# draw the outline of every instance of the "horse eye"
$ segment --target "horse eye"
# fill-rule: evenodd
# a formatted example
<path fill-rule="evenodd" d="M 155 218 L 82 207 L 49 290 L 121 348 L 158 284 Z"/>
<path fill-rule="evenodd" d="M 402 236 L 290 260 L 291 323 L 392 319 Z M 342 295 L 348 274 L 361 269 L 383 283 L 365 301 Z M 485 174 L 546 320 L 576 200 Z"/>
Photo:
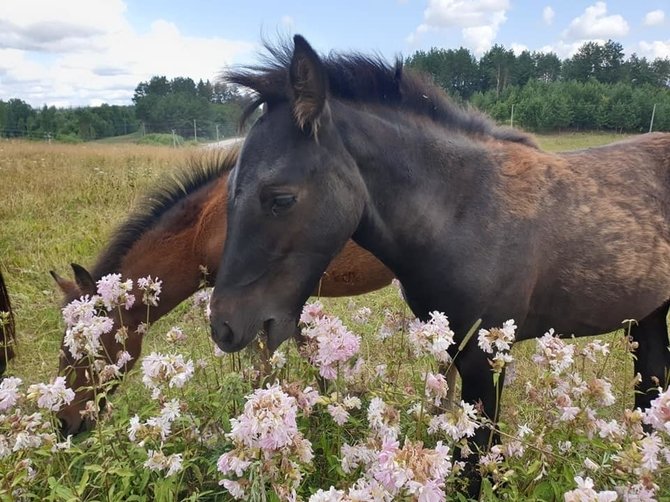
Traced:
<path fill-rule="evenodd" d="M 280 213 L 288 209 L 294 205 L 298 198 L 294 195 L 278 195 L 273 198 L 271 208 L 272 214 L 276 216 Z"/>

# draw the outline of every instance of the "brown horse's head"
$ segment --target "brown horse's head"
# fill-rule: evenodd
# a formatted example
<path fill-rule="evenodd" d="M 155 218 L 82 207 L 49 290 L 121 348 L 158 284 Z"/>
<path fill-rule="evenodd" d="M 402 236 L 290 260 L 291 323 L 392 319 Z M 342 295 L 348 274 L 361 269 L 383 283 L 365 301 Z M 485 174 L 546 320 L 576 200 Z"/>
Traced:
<path fill-rule="evenodd" d="M 105 393 L 99 391 L 103 390 L 101 378 L 113 384 L 118 375 L 108 375 L 109 381 L 93 366 L 98 365 L 111 365 L 117 363 L 119 353 L 124 350 L 138 352 L 140 348 L 133 350 L 131 346 L 140 342 L 140 336 L 132 330 L 123 344 L 117 340 L 114 334 L 121 325 L 115 312 L 109 315 L 115 326 L 107 333 L 100 337 L 101 347 L 98 357 L 95 362 L 85 358 L 75 358 L 66 344 L 64 335 L 59 355 L 59 375 L 65 376 L 68 386 L 74 390 L 76 396 L 71 403 L 63 407 L 57 414 L 61 424 L 61 431 L 64 436 L 77 434 L 91 429 L 94 425 L 99 412 L 105 409 L 106 402 Z M 91 297 L 97 293 L 96 283 L 89 272 L 80 265 L 72 264 L 75 280 L 71 281 L 63 278 L 54 272 L 50 272 L 59 287 L 65 296 L 65 304 L 86 296 Z M 141 321 L 127 319 L 124 313 L 123 324 L 135 326 Z M 129 368 L 130 364 L 126 363 L 120 367 L 121 373 Z M 108 394 L 116 387 L 112 385 L 105 388 Z M 97 407 L 95 401 L 97 395 Z"/>
<path fill-rule="evenodd" d="M 251 128 L 229 181 L 228 218 L 227 236 L 211 302 L 212 339 L 226 352 L 236 351 L 246 346 L 262 328 L 266 330 L 271 350 L 295 332 L 302 305 L 315 289 L 328 264 L 354 232 L 363 212 L 364 185 L 353 160 L 347 153 L 336 127 L 328 96 L 328 79 L 321 59 L 302 37 L 295 36 L 295 45 L 285 71 L 273 83 L 259 78 L 255 89 L 268 108 Z M 241 73 L 229 79 L 253 87 L 254 75 Z"/>

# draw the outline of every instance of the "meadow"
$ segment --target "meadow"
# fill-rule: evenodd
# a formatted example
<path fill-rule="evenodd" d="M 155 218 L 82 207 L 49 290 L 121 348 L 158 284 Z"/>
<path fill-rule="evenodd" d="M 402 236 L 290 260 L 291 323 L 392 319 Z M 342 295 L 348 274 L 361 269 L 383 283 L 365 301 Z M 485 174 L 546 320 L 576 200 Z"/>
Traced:
<path fill-rule="evenodd" d="M 418 339 L 436 334 L 432 327 L 408 328 L 411 315 L 394 286 L 354 298 L 320 300 L 327 315 L 339 317 L 349 330 L 329 328 L 343 338 L 359 335 L 356 354 L 347 353 L 330 374 L 318 356 L 323 341 L 319 315 L 305 321 L 313 343 L 306 358 L 291 341 L 281 348 L 283 357 L 274 358 L 272 374 L 258 376 L 257 354 L 250 348 L 237 355 L 215 355 L 203 307 L 189 300 L 152 326 L 145 338 L 143 353 L 180 354 L 193 363 L 181 386 L 151 379 L 141 361 L 125 378 L 95 430 L 62 445 L 51 434 L 52 412 L 41 409 L 44 426 L 30 426 L 17 417 L 38 411 L 38 391 L 25 392 L 31 384 L 54 381 L 64 325 L 61 313 L 62 298 L 48 270 L 70 275 L 70 262 L 92 265 L 111 234 L 145 192 L 184 163 L 193 149 L 127 144 L 94 144 L 68 145 L 0 140 L 0 268 L 6 278 L 17 320 L 18 352 L 6 375 L 22 379 L 17 406 L 3 408 L 1 391 L 0 500 L 231 500 L 234 494 L 245 500 L 364 500 L 371 492 L 390 500 L 442 500 L 463 500 L 458 471 L 444 452 L 460 441 L 468 427 L 487 426 L 487 420 L 459 406 L 449 407 L 443 402 L 444 386 L 436 374 L 439 361 L 430 350 L 420 351 Z M 513 348 L 499 428 L 504 445 L 482 460 L 484 500 L 623 500 L 670 500 L 670 420 L 650 437 L 642 432 L 642 415 L 629 411 L 633 401 L 632 359 L 623 324 L 620 332 L 582 340 L 562 345 L 546 338 L 544 347 L 531 340 Z M 246 420 L 254 419 L 244 400 L 257 406 L 283 404 L 274 414 L 290 434 L 272 446 L 252 444 L 241 435 Z M 537 137 L 542 147 L 554 151 L 595 146 L 623 138 L 619 134 L 572 134 Z M 29 446 L 15 447 L 20 428 L 45 435 Z M 165 417 L 171 402 L 174 407 L 166 430 L 157 430 L 155 417 Z M 177 325 L 185 337 L 165 336 Z M 152 400 L 152 389 L 159 388 L 161 396 Z"/>

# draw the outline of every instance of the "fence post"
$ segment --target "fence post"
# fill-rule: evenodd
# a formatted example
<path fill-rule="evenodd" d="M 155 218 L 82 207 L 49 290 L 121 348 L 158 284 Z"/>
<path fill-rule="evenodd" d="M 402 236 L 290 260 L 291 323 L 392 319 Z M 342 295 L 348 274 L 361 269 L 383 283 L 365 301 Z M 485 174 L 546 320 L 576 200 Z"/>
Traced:
<path fill-rule="evenodd" d="M 651 119 L 650 121 L 649 132 L 650 133 L 652 132 L 654 117 L 655 117 L 656 103 L 655 103 L 653 107 Z"/>

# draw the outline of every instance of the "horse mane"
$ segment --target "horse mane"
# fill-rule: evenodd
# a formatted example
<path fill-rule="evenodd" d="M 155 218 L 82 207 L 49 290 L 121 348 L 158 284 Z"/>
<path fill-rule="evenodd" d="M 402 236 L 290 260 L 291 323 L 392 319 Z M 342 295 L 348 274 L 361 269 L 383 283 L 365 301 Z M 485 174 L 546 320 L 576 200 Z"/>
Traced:
<path fill-rule="evenodd" d="M 8 324 L 3 327 L 0 327 L 0 332 L 4 332 L 6 338 L 1 342 L 6 344 L 8 339 L 15 341 L 16 337 L 15 326 L 15 321 L 10 301 L 9 295 L 2 272 L 0 270 L 0 312 L 7 312 L 9 316 L 8 319 Z M 0 349 L 4 352 L 4 347 Z"/>
<path fill-rule="evenodd" d="M 328 78 L 329 93 L 336 98 L 367 104 L 379 104 L 415 113 L 424 116 L 445 127 L 455 129 L 465 133 L 491 136 L 496 139 L 521 143 L 537 149 L 536 143 L 530 135 L 512 128 L 497 126 L 489 117 L 471 107 L 465 108 L 453 102 L 442 88 L 436 84 L 430 76 L 416 70 L 404 68 L 402 59 L 397 59 L 393 66 L 377 55 L 366 55 L 359 53 L 342 53 L 332 52 L 327 56 L 320 56 Z M 256 97 L 245 110 L 241 120 L 242 124 L 263 103 L 270 104 L 288 101 L 291 94 L 289 88 L 289 69 L 294 46 L 285 40 L 275 45 L 264 43 L 267 54 L 261 56 L 261 64 L 229 70 L 222 75 L 226 82 L 242 86 L 254 91 Z"/>
<path fill-rule="evenodd" d="M 93 268 L 92 275 L 95 280 L 110 273 L 117 273 L 121 267 L 121 262 L 127 253 L 142 235 L 154 227 L 165 214 L 190 195 L 213 182 L 217 181 L 223 174 L 229 172 L 235 165 L 239 151 L 239 145 L 223 149 L 217 148 L 193 156 L 187 160 L 185 165 L 180 168 L 174 173 L 157 188 L 142 197 L 133 213 L 115 231 L 107 248 L 102 252 Z"/>

